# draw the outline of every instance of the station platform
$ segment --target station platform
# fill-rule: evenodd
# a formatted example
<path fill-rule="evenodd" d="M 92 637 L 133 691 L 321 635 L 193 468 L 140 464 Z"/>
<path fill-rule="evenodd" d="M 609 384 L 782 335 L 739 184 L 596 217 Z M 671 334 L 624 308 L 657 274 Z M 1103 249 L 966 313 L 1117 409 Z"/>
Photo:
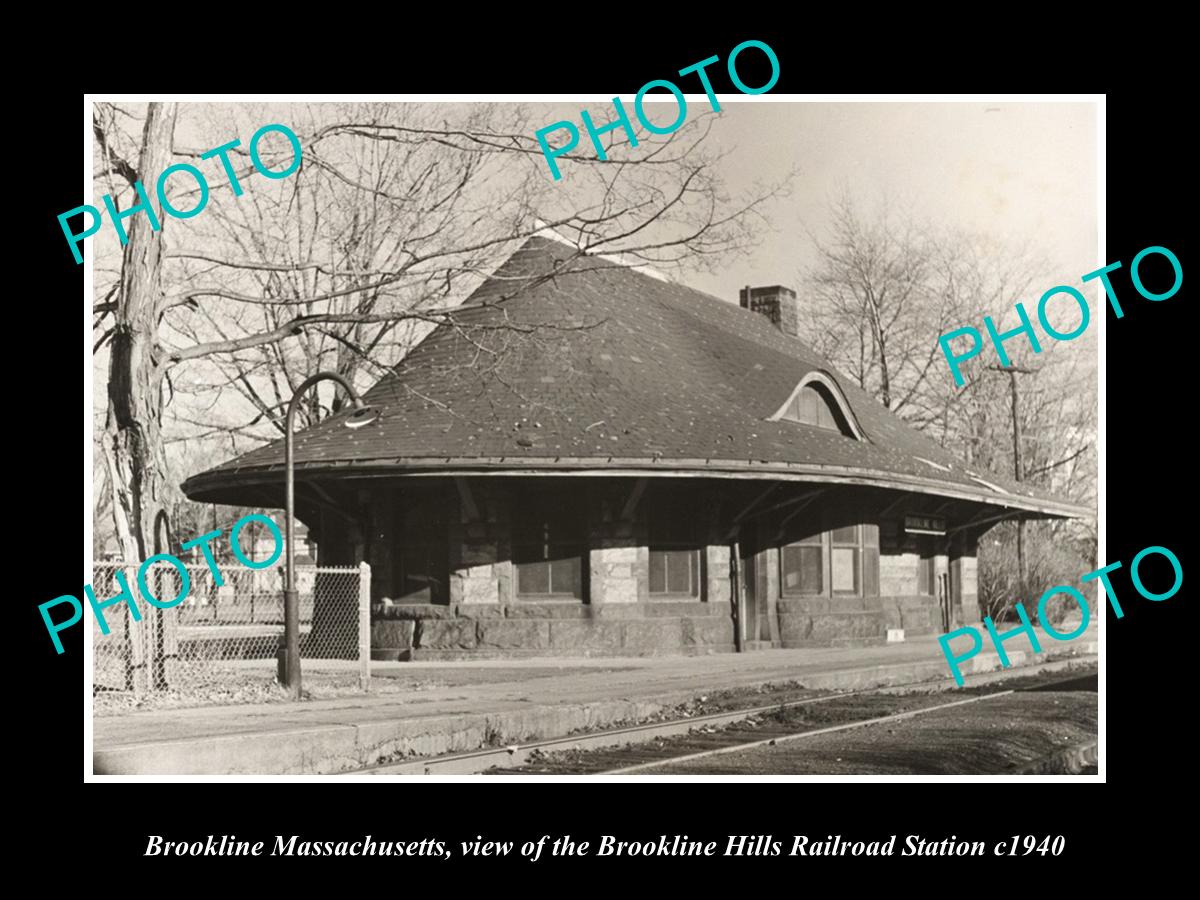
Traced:
<path fill-rule="evenodd" d="M 897 643 L 863 648 L 783 649 L 684 657 L 490 660 L 372 664 L 376 690 L 367 694 L 299 702 L 130 712 L 93 719 L 94 775 L 332 774 L 407 756 L 432 756 L 533 741 L 647 719 L 719 691 L 789 685 L 824 691 L 954 681 L 935 636 L 924 636 Z M 1023 635 L 1005 645 L 1013 670 L 1054 659 L 1097 655 L 1098 635 L 1095 622 L 1081 637 L 1065 643 L 1040 635 L 1042 654 L 1035 654 Z M 962 667 L 965 674 L 1002 669 L 994 649 L 986 642 L 984 650 Z"/>

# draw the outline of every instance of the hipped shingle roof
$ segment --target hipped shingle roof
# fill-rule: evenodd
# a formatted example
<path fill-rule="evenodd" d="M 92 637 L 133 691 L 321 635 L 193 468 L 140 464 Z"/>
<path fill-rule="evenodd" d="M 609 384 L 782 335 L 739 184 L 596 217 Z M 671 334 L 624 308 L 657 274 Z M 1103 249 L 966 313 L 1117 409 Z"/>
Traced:
<path fill-rule="evenodd" d="M 468 300 L 450 325 L 439 326 L 363 398 L 382 413 L 376 423 L 354 430 L 343 427 L 344 413 L 296 435 L 297 476 L 375 474 L 438 470 L 456 474 L 541 470 L 755 477 L 873 484 L 1057 515 L 1085 514 L 1071 503 L 993 473 L 971 468 L 899 419 L 802 342 L 783 333 L 762 316 L 703 293 L 591 255 L 579 259 L 572 247 L 534 236 L 509 258 Z M 826 372 L 840 387 L 868 440 L 789 421 L 769 421 L 807 373 Z M 280 439 L 187 480 L 183 488 L 194 500 L 244 484 L 282 481 L 283 443 Z"/>

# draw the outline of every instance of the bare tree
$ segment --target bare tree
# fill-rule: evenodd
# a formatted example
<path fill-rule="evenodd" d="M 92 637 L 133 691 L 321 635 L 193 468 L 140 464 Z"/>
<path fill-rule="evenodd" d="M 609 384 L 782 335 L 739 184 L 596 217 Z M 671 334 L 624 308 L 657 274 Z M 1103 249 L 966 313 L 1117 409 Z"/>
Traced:
<path fill-rule="evenodd" d="M 113 323 L 109 331 L 111 343 L 107 417 L 102 441 L 107 467 L 116 535 L 123 558 L 134 562 L 149 556 L 155 517 L 165 503 L 165 460 L 161 435 L 162 415 L 162 383 L 167 368 L 156 339 L 162 295 L 162 240 L 155 234 L 147 217 L 135 216 L 129 227 L 116 298 L 111 302 Z M 103 172 L 118 172 L 132 184 L 138 180 L 136 172 L 160 172 L 168 166 L 176 115 L 175 104 L 150 104 L 147 112 L 137 170 L 112 155 L 105 141 L 98 141 L 106 165 Z"/>
<path fill-rule="evenodd" d="M 805 281 L 809 286 L 805 336 L 862 387 L 911 424 L 972 465 L 1009 475 L 1015 474 L 1015 437 L 1020 436 L 1021 478 L 1090 507 L 1096 502 L 1096 384 L 1090 337 L 1060 347 L 1046 340 L 1039 355 L 1021 338 L 1005 344 L 1012 362 L 1030 374 L 1020 376 L 1020 401 L 1014 422 L 1008 376 L 990 369 L 996 360 L 986 352 L 964 364 L 964 387 L 955 386 L 937 340 L 940 335 L 968 324 L 982 329 L 983 316 L 991 315 L 1001 331 L 1015 326 L 1014 303 L 1027 298 L 1045 269 L 1027 250 L 895 216 L 884 203 L 878 216 L 866 218 L 853 199 L 845 194 L 831 205 L 829 236 L 813 237 L 818 259 Z M 1045 589 L 1044 578 L 1078 577 L 1069 570 L 1095 559 L 1094 523 L 1056 521 L 1029 525 L 1043 548 L 1032 555 L 1027 584 L 1005 570 L 1017 529 L 998 528 L 981 553 L 981 596 L 996 609 Z M 1065 540 L 1075 549 L 1070 553 L 1046 549 Z"/>
<path fill-rule="evenodd" d="M 920 386 L 929 365 L 924 345 L 917 349 L 925 318 L 938 311 L 937 297 L 929 292 L 934 247 L 911 223 L 899 224 L 884 212 L 876 222 L 865 222 L 847 194 L 830 206 L 832 236 L 827 241 L 811 236 L 820 260 L 808 279 L 815 321 L 821 324 L 811 332 L 816 344 L 856 379 L 861 387 L 875 394 L 888 409 L 902 409 Z M 908 365 L 915 370 L 909 374 L 899 371 Z"/>
<path fill-rule="evenodd" d="M 590 252 L 603 251 L 668 267 L 745 247 L 761 223 L 760 207 L 777 189 L 773 185 L 733 201 L 726 198 L 705 143 L 709 122 L 701 115 L 667 138 L 644 137 L 635 150 L 616 132 L 607 134 L 606 162 L 577 151 L 566 156 L 571 187 L 548 180 L 529 117 L 519 107 L 499 105 L 319 104 L 293 107 L 247 107 L 188 111 L 187 131 L 221 136 L 212 145 L 286 114 L 304 149 L 300 171 L 278 182 L 255 177 L 243 145 L 229 155 L 245 191 L 238 197 L 215 186 L 203 215 L 179 224 L 160 217 L 164 228 L 153 233 L 143 215 L 133 216 L 118 278 L 111 285 L 98 278 L 97 349 L 110 353 L 105 447 L 113 488 L 116 534 L 125 559 L 145 558 L 156 508 L 169 506 L 163 415 L 168 408 L 183 437 L 220 433 L 256 441 L 279 432 L 283 410 L 300 380 L 320 367 L 351 377 L 391 367 L 429 329 L 443 324 L 462 329 L 459 303 L 518 242 L 548 226 L 573 235 L 578 245 L 569 264 L 586 268 Z M 151 181 L 176 159 L 196 160 L 207 148 L 176 146 L 174 105 L 149 104 L 139 145 L 125 131 L 138 116 L 112 104 L 99 104 L 94 117 L 98 174 L 111 187 Z M 310 422 L 342 400 L 314 392 L 307 410 Z M 278 170 L 290 160 L 290 149 L 265 150 L 268 167 Z M 513 337 L 536 339 L 535 327 L 510 325 Z M 230 397 L 246 412 L 241 421 L 228 421 Z M 137 145 L 137 166 L 126 161 Z M 186 209 L 182 194 L 172 204 Z"/>
<path fill-rule="evenodd" d="M 829 205 L 829 235 L 809 234 L 817 253 L 817 263 L 801 278 L 807 286 L 808 340 L 884 405 L 922 429 L 936 423 L 946 410 L 944 359 L 935 337 L 964 323 L 1002 310 L 1030 283 L 1032 267 L 1022 253 L 989 245 L 972 236 L 948 232 L 895 213 L 885 198 L 877 215 L 866 216 L 850 195 L 844 193 Z"/>

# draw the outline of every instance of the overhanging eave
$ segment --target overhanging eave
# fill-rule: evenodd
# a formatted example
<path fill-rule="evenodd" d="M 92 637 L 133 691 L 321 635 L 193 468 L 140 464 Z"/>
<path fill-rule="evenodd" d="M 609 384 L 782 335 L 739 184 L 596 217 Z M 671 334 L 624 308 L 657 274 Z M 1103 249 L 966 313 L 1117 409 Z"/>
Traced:
<path fill-rule="evenodd" d="M 506 457 L 483 458 L 417 457 L 332 463 L 325 461 L 296 464 L 296 479 L 329 479 L 370 480 L 395 477 L 546 476 L 753 479 L 867 486 L 970 501 L 1057 518 L 1091 518 L 1094 514 L 1086 508 L 1054 498 L 997 491 L 972 485 L 886 471 L 829 465 L 705 459 L 672 460 L 625 458 Z M 181 487 L 190 499 L 203 502 L 241 502 L 228 499 L 244 488 L 282 487 L 285 467 L 277 464 L 268 466 L 214 469 L 188 478 Z"/>

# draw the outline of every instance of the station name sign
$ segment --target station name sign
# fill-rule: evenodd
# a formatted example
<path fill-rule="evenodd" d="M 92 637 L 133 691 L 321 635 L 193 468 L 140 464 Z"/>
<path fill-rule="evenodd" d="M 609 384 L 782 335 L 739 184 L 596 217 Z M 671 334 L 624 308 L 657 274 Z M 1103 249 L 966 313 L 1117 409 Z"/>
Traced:
<path fill-rule="evenodd" d="M 946 535 L 946 522 L 944 518 L 926 516 L 906 515 L 904 521 L 904 529 L 906 533 L 934 535 Z"/>

